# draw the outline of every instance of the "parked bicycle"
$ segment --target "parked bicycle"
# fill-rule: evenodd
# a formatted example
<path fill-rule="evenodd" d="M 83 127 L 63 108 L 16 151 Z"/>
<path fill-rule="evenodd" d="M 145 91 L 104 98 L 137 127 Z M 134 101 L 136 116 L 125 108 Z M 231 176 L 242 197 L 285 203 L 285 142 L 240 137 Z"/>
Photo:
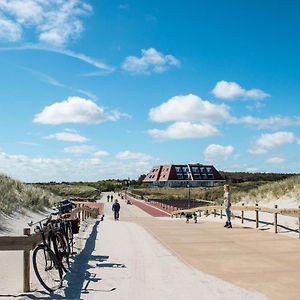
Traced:
<path fill-rule="evenodd" d="M 41 234 L 42 238 L 42 243 L 40 244 L 34 249 L 32 258 L 33 262 L 33 267 L 36 275 L 38 279 L 41 284 L 47 291 L 52 292 L 58 289 L 62 286 L 63 278 L 63 271 L 62 264 L 56 252 L 52 250 L 49 244 L 49 237 L 53 236 L 52 228 L 48 226 L 49 222 L 49 218 L 46 218 L 38 222 L 34 223 L 27 223 L 31 226 L 38 224 L 35 228 L 34 231 Z M 58 249 L 56 239 L 53 238 L 53 245 L 55 249 Z"/>

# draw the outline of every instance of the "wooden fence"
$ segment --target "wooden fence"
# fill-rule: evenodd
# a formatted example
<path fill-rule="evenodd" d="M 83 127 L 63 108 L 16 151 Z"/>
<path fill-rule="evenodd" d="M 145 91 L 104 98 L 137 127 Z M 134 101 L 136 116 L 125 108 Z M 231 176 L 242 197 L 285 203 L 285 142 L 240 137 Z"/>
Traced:
<path fill-rule="evenodd" d="M 37 233 L 31 234 L 30 228 L 23 228 L 23 236 L 0 236 L 0 251 L 23 251 L 23 292 L 30 292 L 30 251 L 34 249 L 42 240 L 41 234 Z M 74 209 L 71 214 L 71 218 L 75 218 L 77 217 L 82 221 L 90 217 L 96 218 L 98 214 L 98 209 L 92 209 L 86 206 L 82 206 Z"/>
<path fill-rule="evenodd" d="M 293 217 L 298 218 L 298 227 L 299 239 L 300 237 L 300 206 L 297 208 L 280 208 L 276 205 L 273 207 L 275 208 L 259 207 L 257 203 L 255 206 L 245 206 L 243 203 L 241 206 L 235 205 L 230 206 L 231 211 L 241 211 L 241 223 L 244 223 L 245 215 L 245 211 L 251 211 L 255 212 L 255 216 L 256 228 L 259 228 L 259 213 L 262 212 L 274 214 L 274 232 L 278 234 L 278 215 Z M 204 213 L 207 215 L 212 212 L 215 218 L 218 213 L 222 219 L 224 207 L 221 205 L 216 206 L 205 206 L 189 209 L 183 210 L 179 210 L 171 212 L 171 217 L 175 216 L 177 217 L 183 213 L 185 214 L 189 213 L 193 214 L 194 212 L 198 212 L 201 218 L 201 214 Z"/>

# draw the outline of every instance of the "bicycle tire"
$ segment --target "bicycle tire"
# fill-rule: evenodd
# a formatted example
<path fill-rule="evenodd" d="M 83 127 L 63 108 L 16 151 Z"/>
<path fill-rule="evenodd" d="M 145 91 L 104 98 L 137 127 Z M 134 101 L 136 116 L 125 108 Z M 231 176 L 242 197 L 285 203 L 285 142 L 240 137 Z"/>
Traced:
<path fill-rule="evenodd" d="M 55 255 L 51 249 L 44 245 L 38 245 L 34 250 L 32 258 L 33 262 L 33 267 L 36 275 L 38 279 L 41 284 L 47 291 L 52 292 L 62 287 L 62 281 L 63 283 L 62 274 L 62 270 L 60 264 Z"/>
<path fill-rule="evenodd" d="M 62 265 L 62 267 L 65 272 L 69 272 L 70 270 L 70 263 L 69 259 L 70 253 L 70 248 L 65 235 L 62 232 L 58 231 L 53 235 L 55 235 L 57 250 L 58 257 Z"/>

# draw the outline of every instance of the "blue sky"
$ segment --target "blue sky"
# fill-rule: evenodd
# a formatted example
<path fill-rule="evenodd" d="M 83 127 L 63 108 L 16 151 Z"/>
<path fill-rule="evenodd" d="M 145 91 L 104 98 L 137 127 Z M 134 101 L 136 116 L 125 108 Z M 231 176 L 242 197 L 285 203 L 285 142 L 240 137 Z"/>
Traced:
<path fill-rule="evenodd" d="M 28 182 L 43 181 L 80 181 L 110 178 L 136 178 L 156 164 L 195 162 L 213 164 L 219 169 L 232 171 L 299 172 L 300 122 L 299 104 L 300 62 L 300 23 L 298 13 L 300 6 L 299 1 L 168 1 L 0 0 L 0 77 L 1 85 L 0 104 L 0 172 Z"/>

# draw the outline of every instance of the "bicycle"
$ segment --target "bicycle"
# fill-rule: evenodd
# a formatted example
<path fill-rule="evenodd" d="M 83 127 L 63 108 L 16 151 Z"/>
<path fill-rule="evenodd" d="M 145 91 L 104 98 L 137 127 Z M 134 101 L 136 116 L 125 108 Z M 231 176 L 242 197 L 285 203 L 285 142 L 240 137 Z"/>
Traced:
<path fill-rule="evenodd" d="M 49 217 L 35 223 L 29 221 L 28 225 L 31 226 L 38 224 L 34 230 L 36 233 L 40 233 L 42 237 L 42 243 L 37 245 L 33 252 L 32 261 L 33 259 L 33 267 L 36 275 L 38 279 L 41 284 L 47 291 L 52 292 L 62 287 L 63 277 L 63 273 L 62 264 L 57 257 L 55 253 L 47 242 L 46 237 L 45 230 L 49 231 L 48 234 L 50 237 L 52 229 L 47 226 L 48 222 L 42 223 L 44 221 L 49 221 Z M 56 249 L 57 246 L 55 241 L 53 238 L 53 242 Z"/>

